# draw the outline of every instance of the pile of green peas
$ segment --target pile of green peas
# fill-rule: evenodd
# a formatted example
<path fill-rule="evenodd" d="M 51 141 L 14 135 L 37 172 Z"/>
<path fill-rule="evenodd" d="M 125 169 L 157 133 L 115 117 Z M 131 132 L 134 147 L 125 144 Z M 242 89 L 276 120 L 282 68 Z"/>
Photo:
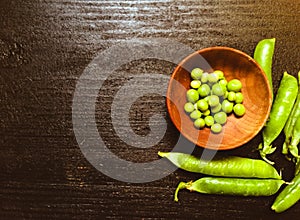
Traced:
<path fill-rule="evenodd" d="M 224 77 L 224 73 L 220 70 L 216 70 L 211 73 L 205 72 L 200 68 L 194 68 L 190 73 L 192 80 L 190 83 L 190 89 L 186 93 L 187 101 L 184 106 L 185 111 L 194 122 L 194 126 L 200 129 L 205 127 L 209 127 L 213 133 L 219 133 L 222 131 L 222 127 L 227 121 L 227 115 L 233 112 L 238 118 L 244 115 L 246 110 L 243 104 L 244 97 L 242 93 L 241 94 L 242 85 L 241 81 L 237 79 L 233 79 L 228 82 Z"/>

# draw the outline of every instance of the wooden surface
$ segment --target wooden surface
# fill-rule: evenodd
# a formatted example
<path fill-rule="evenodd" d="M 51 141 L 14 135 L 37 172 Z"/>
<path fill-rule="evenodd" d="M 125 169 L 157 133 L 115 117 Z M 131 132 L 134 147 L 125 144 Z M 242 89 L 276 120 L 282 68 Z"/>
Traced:
<path fill-rule="evenodd" d="M 277 37 L 274 61 L 274 87 L 276 92 L 282 73 L 286 70 L 295 76 L 300 68 L 299 63 L 300 33 L 299 22 L 300 2 L 296 0 L 261 1 L 249 0 L 236 0 L 213 1 L 203 0 L 177 1 L 173 0 L 113 1 L 39 0 L 23 1 L 19 0 L 0 0 L 0 6 L 0 194 L 0 219 L 148 219 L 152 218 L 173 219 L 298 219 L 300 215 L 300 202 L 285 213 L 279 215 L 272 212 L 270 208 L 275 196 L 261 198 L 203 195 L 181 191 L 179 204 L 172 201 L 174 190 L 179 181 L 195 179 L 200 176 L 179 170 L 162 179 L 147 183 L 136 184 L 118 181 L 103 174 L 93 167 L 82 154 L 74 134 L 72 122 L 72 104 L 76 83 L 86 67 L 98 53 L 104 51 L 117 43 L 136 38 L 143 39 L 160 37 L 176 40 L 196 50 L 215 45 L 234 47 L 252 55 L 256 44 L 262 38 Z M 132 147 L 124 143 L 116 134 L 111 122 L 110 109 L 115 94 L 130 78 L 132 74 L 156 72 L 169 76 L 175 67 L 175 64 L 155 59 L 147 59 L 130 62 L 106 80 L 100 91 L 96 108 L 97 127 L 102 138 L 111 151 L 123 159 L 135 162 L 146 162 L 158 159 L 157 150 L 171 150 L 178 140 L 179 134 L 167 115 L 164 97 L 150 95 L 137 100 L 130 111 L 131 128 L 139 135 L 147 135 L 149 131 L 149 117 L 156 113 L 163 115 L 167 123 L 167 130 L 161 141 L 153 147 L 144 149 Z M 261 140 L 260 134 L 246 145 L 238 149 L 222 153 L 258 158 L 256 148 Z M 276 169 L 283 169 L 283 179 L 291 180 L 294 166 L 285 160 L 279 150 L 269 158 L 276 161 Z M 279 148 L 283 140 L 281 135 L 275 143 Z M 140 83 L 147 86 L 147 79 L 143 79 Z M 195 151 L 201 155 L 201 148 Z M 185 146 L 189 148 L 190 144 L 186 141 Z"/>

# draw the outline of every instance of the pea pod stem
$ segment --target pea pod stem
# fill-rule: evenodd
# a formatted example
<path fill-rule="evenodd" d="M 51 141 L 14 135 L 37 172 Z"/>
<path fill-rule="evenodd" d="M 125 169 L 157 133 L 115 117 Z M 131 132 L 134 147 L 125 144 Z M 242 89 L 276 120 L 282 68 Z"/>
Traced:
<path fill-rule="evenodd" d="M 275 194 L 285 182 L 283 180 L 267 179 L 256 179 L 234 178 L 207 177 L 203 177 L 193 182 L 192 181 L 187 183 L 183 182 L 180 182 L 175 192 L 174 197 L 174 201 L 178 202 L 178 194 L 181 189 L 188 189 L 188 190 L 206 194 L 232 195 L 239 196 L 270 196 Z"/>
<path fill-rule="evenodd" d="M 189 186 L 187 185 L 193 183 L 191 182 L 186 183 L 184 182 L 180 182 L 177 187 L 174 195 L 174 201 L 178 202 L 179 201 L 178 196 L 179 190 L 184 189 L 185 189 Z"/>
<path fill-rule="evenodd" d="M 272 154 L 276 149 L 276 147 L 272 147 L 273 142 L 279 135 L 283 129 L 286 123 L 291 112 L 298 93 L 298 83 L 296 78 L 286 72 L 284 72 L 283 76 L 280 83 L 275 99 L 270 112 L 269 118 L 263 130 L 263 143 L 260 144 L 258 148 L 261 156 L 265 161 L 271 164 L 275 163 L 266 158 L 268 154 Z"/>
<path fill-rule="evenodd" d="M 176 166 L 184 170 L 197 173 L 200 173 L 213 176 L 233 177 L 250 178 L 262 178 L 277 179 L 281 179 L 281 177 L 278 173 L 276 169 L 271 165 L 262 160 L 230 156 L 222 158 L 213 158 L 209 160 L 198 158 L 189 154 L 186 154 L 178 152 L 158 152 L 159 156 L 166 158 Z"/>
<path fill-rule="evenodd" d="M 270 38 L 272 39 L 264 39 L 259 42 L 256 46 L 254 53 L 254 59 L 261 67 L 264 71 L 267 77 L 272 93 L 272 97 L 273 97 L 273 93 L 272 74 L 272 61 L 274 52 L 275 44 L 275 38 Z"/>

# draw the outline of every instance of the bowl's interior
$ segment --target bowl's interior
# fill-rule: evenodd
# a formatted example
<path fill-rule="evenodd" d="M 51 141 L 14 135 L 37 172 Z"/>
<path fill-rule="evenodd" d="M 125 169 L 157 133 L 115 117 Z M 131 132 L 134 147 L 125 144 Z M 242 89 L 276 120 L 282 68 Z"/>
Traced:
<path fill-rule="evenodd" d="M 167 96 L 167 106 L 170 117 L 176 127 L 187 139 L 200 146 L 211 149 L 219 150 L 232 149 L 241 146 L 253 138 L 263 127 L 268 117 L 272 103 L 271 96 L 271 91 L 266 77 L 263 71 L 251 57 L 240 51 L 231 48 L 223 47 L 214 47 L 201 50 L 194 53 L 189 56 L 182 61 L 173 72 L 168 89 Z M 244 96 L 243 103 L 246 109 L 246 114 L 242 117 L 238 118 L 232 114 L 228 116 L 228 120 L 220 134 L 213 134 L 209 128 L 199 129 L 194 127 L 193 122 L 185 112 L 183 107 L 186 102 L 186 92 L 190 87 L 190 71 L 195 67 L 199 67 L 210 73 L 211 72 L 218 69 L 223 71 L 225 76 L 228 81 L 234 78 L 239 79 L 243 84 L 242 92 Z"/>

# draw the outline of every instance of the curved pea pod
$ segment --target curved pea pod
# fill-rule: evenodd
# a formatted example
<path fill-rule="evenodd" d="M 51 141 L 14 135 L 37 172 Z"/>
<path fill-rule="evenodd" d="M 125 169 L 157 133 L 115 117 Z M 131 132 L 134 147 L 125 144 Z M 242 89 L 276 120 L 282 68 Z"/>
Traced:
<path fill-rule="evenodd" d="M 298 94 L 294 105 L 286 123 L 284 127 L 285 140 L 282 149 L 282 153 L 284 154 L 288 154 L 289 150 L 289 146 L 293 135 L 293 129 L 296 123 L 297 118 L 300 117 L 300 90 L 298 89 Z M 298 73 L 298 86 L 299 88 L 300 82 L 300 70 Z"/>
<path fill-rule="evenodd" d="M 275 38 L 270 38 L 272 39 L 264 39 L 259 42 L 256 46 L 254 53 L 254 59 L 261 67 L 264 71 L 267 77 L 272 93 L 273 94 L 272 74 L 272 61 L 274 52 L 275 44 Z"/>
<path fill-rule="evenodd" d="M 178 167 L 184 170 L 192 172 L 215 176 L 230 177 L 253 178 L 281 179 L 281 177 L 278 173 L 276 169 L 271 165 L 262 160 L 230 156 L 222 158 L 214 158 L 210 160 L 201 159 L 191 155 L 177 152 L 158 152 L 159 155 L 166 158 Z"/>
<path fill-rule="evenodd" d="M 296 158 L 299 158 L 298 151 L 298 149 L 297 145 L 299 144 L 300 140 L 300 117 L 298 117 L 293 128 L 292 135 L 292 136 L 289 146 L 288 144 L 288 149 L 291 154 Z"/>
<path fill-rule="evenodd" d="M 271 208 L 273 210 L 278 213 L 282 212 L 288 209 L 294 205 L 300 198 L 300 174 L 297 174 L 292 181 L 292 183 L 286 186 L 280 193 L 276 198 Z"/>
<path fill-rule="evenodd" d="M 295 175 L 298 175 L 300 172 L 300 159 L 298 158 L 296 163 L 295 170 Z"/>
<path fill-rule="evenodd" d="M 236 195 L 234 196 L 270 196 L 276 193 L 285 182 L 283 180 L 265 179 L 252 179 L 230 178 L 203 177 L 205 178 L 198 179 L 194 182 L 180 182 L 175 192 L 174 199 L 177 203 L 178 199 L 178 194 L 179 190 L 183 189 L 187 189 L 191 191 L 195 191 L 200 193 L 209 194 Z"/>
<path fill-rule="evenodd" d="M 279 135 L 283 129 L 290 114 L 297 96 L 298 90 L 298 83 L 296 78 L 286 72 L 284 72 L 283 76 L 280 83 L 275 99 L 270 112 L 269 118 L 263 130 L 263 143 L 260 144 L 258 148 L 260 152 L 261 157 L 270 164 L 274 164 L 275 163 L 267 159 L 267 155 L 272 153 L 276 150 L 275 146 L 274 149 L 271 144 Z"/>

